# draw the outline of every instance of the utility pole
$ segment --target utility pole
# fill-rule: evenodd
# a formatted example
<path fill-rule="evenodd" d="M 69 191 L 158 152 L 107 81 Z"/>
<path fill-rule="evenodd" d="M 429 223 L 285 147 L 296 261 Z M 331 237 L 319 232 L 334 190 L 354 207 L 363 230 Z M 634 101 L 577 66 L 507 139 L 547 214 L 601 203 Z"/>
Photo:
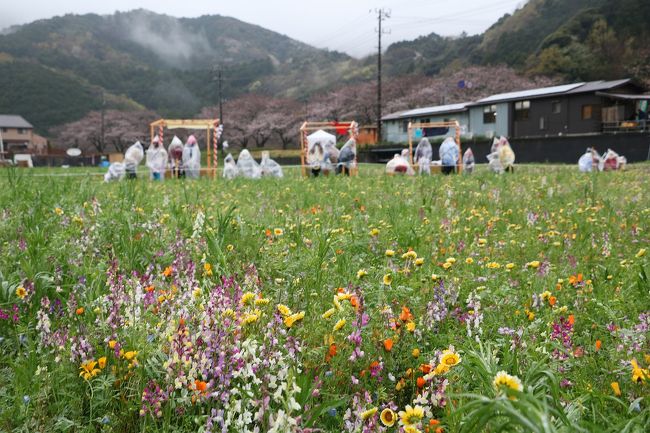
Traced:
<path fill-rule="evenodd" d="M 105 108 L 106 104 L 105 95 L 103 91 L 102 93 L 102 98 L 101 119 L 101 145 L 102 153 L 105 149 Z"/>
<path fill-rule="evenodd" d="M 390 10 L 385 10 L 381 8 L 379 9 L 375 9 L 375 13 L 377 13 L 378 23 L 378 29 L 376 29 L 378 36 L 378 50 L 377 83 L 377 143 L 380 144 L 382 137 L 382 133 L 381 129 L 382 117 L 382 34 L 388 34 L 389 32 L 382 30 L 382 22 L 387 19 L 390 18 L 391 14 Z"/>
<path fill-rule="evenodd" d="M 219 109 L 219 120 L 222 125 L 223 123 L 223 116 L 222 95 L 222 68 L 220 67 L 218 71 L 218 87 Z"/>

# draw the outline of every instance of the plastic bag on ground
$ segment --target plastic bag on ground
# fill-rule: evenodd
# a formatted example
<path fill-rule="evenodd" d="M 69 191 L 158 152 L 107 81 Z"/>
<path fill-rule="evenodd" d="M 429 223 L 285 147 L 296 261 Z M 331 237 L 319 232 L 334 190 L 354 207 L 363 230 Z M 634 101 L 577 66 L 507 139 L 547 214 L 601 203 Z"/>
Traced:
<path fill-rule="evenodd" d="M 104 182 L 118 181 L 123 179 L 125 175 L 126 170 L 124 164 L 121 162 L 114 162 L 109 165 L 107 172 L 104 176 Z"/>
<path fill-rule="evenodd" d="M 237 167 L 240 175 L 246 178 L 255 179 L 259 179 L 261 176 L 261 170 L 258 163 L 254 160 L 247 149 L 241 151 L 238 157 L 237 163 Z"/>
<path fill-rule="evenodd" d="M 196 179 L 200 177 L 201 159 L 201 152 L 195 137 L 190 135 L 183 149 L 182 158 L 182 162 L 186 177 L 189 178 Z"/>
<path fill-rule="evenodd" d="M 260 165 L 261 172 L 262 176 L 282 178 L 283 176 L 283 171 L 281 166 L 277 162 L 270 158 L 270 155 L 268 151 L 264 151 L 262 154 L 262 159 Z"/>
<path fill-rule="evenodd" d="M 228 153 L 224 160 L 224 166 L 223 177 L 227 179 L 232 179 L 238 176 L 238 169 L 235 161 L 232 154 Z"/>
<path fill-rule="evenodd" d="M 350 174 L 350 170 L 355 167 L 356 153 L 356 143 L 355 139 L 351 138 L 346 143 L 341 149 L 339 153 L 337 166 L 336 167 L 336 174 L 344 173 L 348 175 Z"/>
<path fill-rule="evenodd" d="M 167 166 L 168 156 L 167 152 L 161 143 L 157 135 L 152 142 L 146 154 L 146 165 L 150 171 L 151 178 L 157 180 L 163 180 Z"/>
<path fill-rule="evenodd" d="M 470 175 L 473 171 L 475 164 L 475 160 L 473 152 L 469 147 L 465 152 L 463 156 L 463 163 L 464 171 Z"/>
<path fill-rule="evenodd" d="M 386 173 L 391 175 L 396 174 L 401 174 L 414 175 L 414 171 L 409 162 L 402 154 L 395 154 L 393 159 L 388 162 L 386 166 Z"/>
<path fill-rule="evenodd" d="M 620 156 L 619 154 L 609 148 L 602 158 L 602 171 L 611 171 L 620 170 L 624 169 L 627 162 L 627 160 L 624 156 Z"/>

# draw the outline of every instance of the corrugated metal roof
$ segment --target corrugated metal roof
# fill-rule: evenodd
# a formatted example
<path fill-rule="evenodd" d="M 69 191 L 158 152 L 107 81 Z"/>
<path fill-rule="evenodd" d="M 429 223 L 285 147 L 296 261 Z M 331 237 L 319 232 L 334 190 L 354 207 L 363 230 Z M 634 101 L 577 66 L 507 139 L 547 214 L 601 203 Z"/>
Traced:
<path fill-rule="evenodd" d="M 632 81 L 629 79 L 621 79 L 623 80 L 605 81 L 602 80 L 598 81 L 594 81 L 585 83 L 584 85 L 567 93 L 571 93 L 569 94 L 592 92 L 607 90 L 610 90 L 625 84 L 626 84 Z"/>
<path fill-rule="evenodd" d="M 597 95 L 602 96 L 603 96 L 614 99 L 629 100 L 650 100 L 650 94 L 643 94 L 639 95 L 631 94 L 617 94 L 602 92 L 597 92 Z"/>
<path fill-rule="evenodd" d="M 478 100 L 474 105 L 484 105 L 490 103 L 503 102 L 513 100 L 533 98 L 565 93 L 587 84 L 585 83 L 576 83 L 572 84 L 527 90 L 498 94 L 489 96 L 489 97 Z"/>
<path fill-rule="evenodd" d="M 453 104 L 440 106 L 427 107 L 398 112 L 382 117 L 382 120 L 395 120 L 404 118 L 408 118 L 438 114 L 462 112 L 466 110 L 469 103 L 461 103 L 457 104 Z"/>
<path fill-rule="evenodd" d="M 5 128 L 21 128 L 30 129 L 34 127 L 21 116 L 17 115 L 0 115 L 0 127 Z"/>

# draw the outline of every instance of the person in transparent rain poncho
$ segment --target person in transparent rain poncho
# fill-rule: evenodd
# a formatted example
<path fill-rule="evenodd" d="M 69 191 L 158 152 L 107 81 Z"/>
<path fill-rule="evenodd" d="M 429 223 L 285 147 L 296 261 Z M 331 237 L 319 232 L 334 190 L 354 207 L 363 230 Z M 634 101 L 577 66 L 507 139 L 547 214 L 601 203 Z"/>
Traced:
<path fill-rule="evenodd" d="M 318 177 L 324 164 L 324 151 L 323 147 L 320 142 L 315 142 L 309 149 L 307 153 L 307 164 L 310 168 L 312 177 Z"/>
<path fill-rule="evenodd" d="M 233 179 L 238 176 L 239 172 L 235 161 L 232 154 L 228 153 L 224 160 L 224 166 L 223 177 L 226 179 Z"/>
<path fill-rule="evenodd" d="M 247 149 L 243 149 L 239 155 L 237 161 L 238 174 L 246 178 L 253 179 L 259 179 L 261 176 L 261 170 L 258 163 L 254 160 L 250 153 Z"/>
<path fill-rule="evenodd" d="M 412 167 L 408 160 L 409 149 L 404 149 L 401 154 L 395 154 L 392 160 L 389 161 L 386 165 L 386 173 L 390 175 L 403 174 L 411 176 L 415 174 L 415 172 Z"/>
<path fill-rule="evenodd" d="M 591 172 L 595 169 L 598 170 L 599 166 L 600 159 L 600 155 L 592 148 L 587 148 L 586 153 L 579 158 L 578 163 L 579 171 L 585 173 Z"/>
<path fill-rule="evenodd" d="M 338 162 L 340 152 L 333 142 L 325 142 L 324 151 L 323 164 L 322 168 L 323 174 L 327 176 L 330 173 L 335 170 L 335 167 Z"/>
<path fill-rule="evenodd" d="M 201 159 L 201 153 L 196 139 L 194 135 L 190 135 L 183 149 L 182 160 L 185 177 L 191 179 L 197 179 L 200 177 Z"/>
<path fill-rule="evenodd" d="M 183 151 L 183 144 L 181 140 L 176 136 L 174 136 L 170 144 L 168 149 L 169 163 L 171 169 L 172 177 L 180 178 L 184 176 L 184 172 L 182 163 Z"/>
<path fill-rule="evenodd" d="M 127 179 L 133 179 L 137 178 L 137 167 L 142 161 L 144 157 L 144 150 L 142 144 L 138 141 L 129 147 L 125 153 L 124 163 Z"/>
<path fill-rule="evenodd" d="M 270 153 L 267 151 L 263 151 L 260 166 L 262 177 L 272 177 L 283 178 L 283 171 L 281 166 L 277 162 L 270 158 Z"/>
<path fill-rule="evenodd" d="M 475 160 L 473 152 L 469 147 L 465 152 L 463 156 L 463 161 L 464 173 L 469 174 L 473 172 L 475 164 Z"/>
<path fill-rule="evenodd" d="M 433 157 L 433 150 L 431 144 L 427 138 L 423 138 L 418 144 L 415 150 L 414 161 L 418 166 L 419 174 L 431 174 L 431 164 Z"/>
<path fill-rule="evenodd" d="M 492 144 L 491 152 L 487 157 L 491 169 L 497 173 L 510 172 L 514 172 L 515 154 L 511 147 L 509 142 L 505 137 L 501 137 L 498 139 L 495 137 Z"/>
<path fill-rule="evenodd" d="M 104 181 L 108 183 L 112 181 L 119 181 L 123 179 L 125 175 L 126 171 L 124 163 L 120 162 L 114 162 L 109 165 L 107 173 L 104 176 Z"/>
<path fill-rule="evenodd" d="M 454 138 L 447 137 L 440 146 L 439 151 L 439 155 L 441 159 L 442 169 L 442 173 L 446 175 L 450 174 L 454 172 L 458 163 L 460 152 L 457 144 Z"/>
<path fill-rule="evenodd" d="M 356 141 L 354 138 L 350 138 L 346 143 L 340 150 L 338 160 L 336 167 L 336 174 L 340 174 L 342 173 L 349 176 L 352 168 L 354 168 L 356 159 Z"/>
<path fill-rule="evenodd" d="M 150 171 L 151 180 L 164 181 L 165 172 L 167 167 L 168 154 L 161 142 L 159 136 L 155 136 L 149 148 L 146 153 L 146 165 Z"/>

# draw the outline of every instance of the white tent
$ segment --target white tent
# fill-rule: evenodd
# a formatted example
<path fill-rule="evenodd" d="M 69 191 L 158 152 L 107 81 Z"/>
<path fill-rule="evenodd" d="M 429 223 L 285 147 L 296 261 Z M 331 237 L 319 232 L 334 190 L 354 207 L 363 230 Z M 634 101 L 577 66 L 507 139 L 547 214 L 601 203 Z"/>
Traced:
<path fill-rule="evenodd" d="M 331 143 L 332 145 L 336 146 L 336 136 L 332 134 L 326 132 L 322 130 L 319 130 L 307 136 L 308 146 L 308 150 L 312 148 L 315 143 L 320 142 L 323 149 L 325 148 L 327 143 Z"/>

